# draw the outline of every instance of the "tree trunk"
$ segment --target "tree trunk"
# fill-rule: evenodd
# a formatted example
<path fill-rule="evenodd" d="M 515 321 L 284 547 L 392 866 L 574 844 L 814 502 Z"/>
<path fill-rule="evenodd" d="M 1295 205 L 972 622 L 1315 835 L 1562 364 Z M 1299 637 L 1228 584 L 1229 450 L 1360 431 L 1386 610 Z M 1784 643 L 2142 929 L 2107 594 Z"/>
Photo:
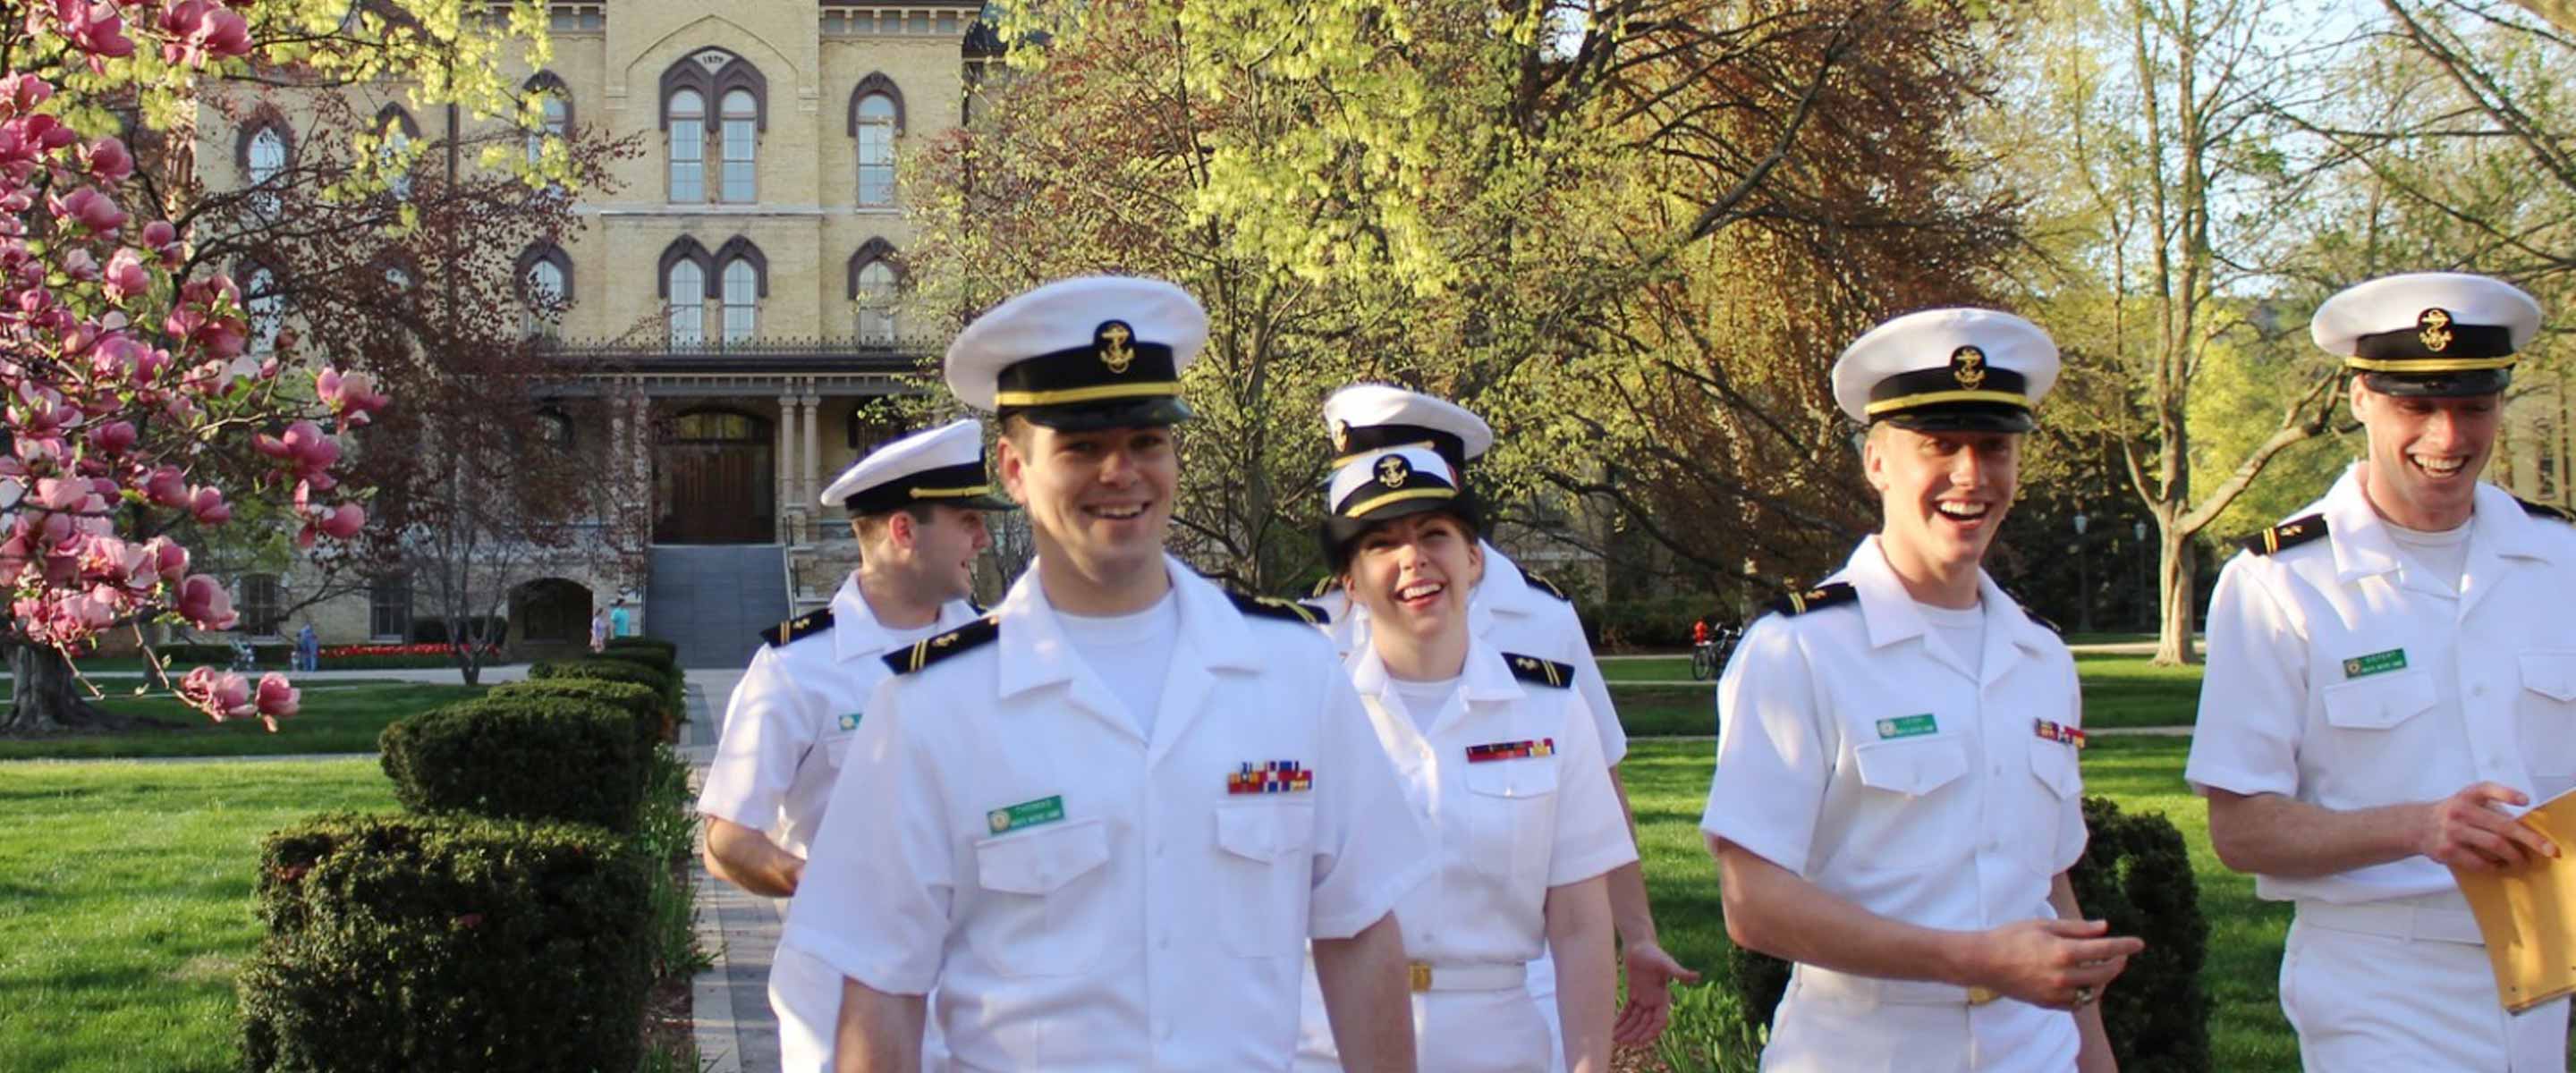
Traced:
<path fill-rule="evenodd" d="M 84 729 L 122 729 L 134 725 L 135 719 L 111 714 L 88 703 L 81 695 L 68 662 L 56 650 L 40 645 L 14 643 L 8 647 L 13 690 L 6 717 L 0 719 L 0 733 L 42 734 Z"/>
<path fill-rule="evenodd" d="M 2166 666 L 2187 665 L 2197 661 L 2192 640 L 2195 625 L 2194 614 L 2196 595 L 2196 549 L 2188 535 L 2177 535 L 2171 527 L 2163 530 L 2160 584 L 2162 621 L 2154 664 Z"/>

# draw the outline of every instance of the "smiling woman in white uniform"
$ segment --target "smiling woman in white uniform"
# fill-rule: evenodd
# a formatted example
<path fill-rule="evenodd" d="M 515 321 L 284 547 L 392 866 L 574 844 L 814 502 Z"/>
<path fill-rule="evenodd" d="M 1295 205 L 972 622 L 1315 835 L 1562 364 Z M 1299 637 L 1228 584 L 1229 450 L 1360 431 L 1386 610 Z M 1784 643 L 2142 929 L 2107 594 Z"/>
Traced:
<path fill-rule="evenodd" d="M 1538 1073 L 1551 1068 L 1551 1034 L 1526 986 L 1526 965 L 1546 948 L 1558 963 L 1557 1011 L 1564 1028 L 1564 1067 L 1577 1073 L 1608 1073 L 1614 973 L 1606 873 L 1636 859 L 1589 713 L 1565 663 L 1497 650 L 1470 636 L 1467 593 L 1480 561 L 1477 513 L 1442 456 L 1422 446 L 1368 452 L 1336 472 L 1323 537 L 1326 553 L 1349 593 L 1375 617 L 1368 646 L 1351 654 L 1348 666 L 1379 740 L 1400 772 L 1409 806 L 1437 836 L 1436 872 L 1396 904 L 1411 976 L 1417 1063 L 1423 1071 Z M 1300 1067 L 1337 1068 L 1321 1006 L 1310 988 Z"/>

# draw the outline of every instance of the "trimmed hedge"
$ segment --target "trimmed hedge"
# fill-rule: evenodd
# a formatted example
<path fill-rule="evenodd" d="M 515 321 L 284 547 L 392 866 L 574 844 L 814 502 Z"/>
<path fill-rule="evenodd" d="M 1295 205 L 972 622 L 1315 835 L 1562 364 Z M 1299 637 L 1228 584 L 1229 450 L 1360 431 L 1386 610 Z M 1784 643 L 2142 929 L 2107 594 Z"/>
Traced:
<path fill-rule="evenodd" d="M 2212 1004 L 2199 979 L 2207 948 L 2208 927 L 2197 906 L 2197 887 L 2182 834 L 2160 813 L 2125 814 L 2110 799 L 2087 796 L 2082 805 L 2090 837 L 2085 853 L 2068 873 L 2079 906 L 2088 918 L 2106 920 L 2112 935 L 2141 937 L 2147 945 L 2101 996 L 2105 1028 L 2120 1069 L 2129 1073 L 2173 1073 L 2211 1069 L 2208 1022 Z M 1747 1028 L 1767 1028 L 1790 980 L 1790 962 L 1739 947 L 1730 947 L 1723 983 L 1742 998 L 1738 1011 Z"/>
<path fill-rule="evenodd" d="M 664 657 L 676 661 L 677 647 L 675 643 L 662 639 L 639 636 L 612 637 L 605 642 L 606 651 L 613 652 L 628 649 L 653 651 L 661 653 Z"/>
<path fill-rule="evenodd" d="M 530 665 L 528 679 L 540 681 L 565 678 L 600 680 L 641 685 L 653 689 L 662 700 L 668 720 L 675 726 L 685 721 L 686 712 L 683 680 L 676 674 L 665 674 L 640 662 L 601 655 L 571 660 L 540 661 Z"/>
<path fill-rule="evenodd" d="M 512 699 L 522 697 L 554 697 L 599 704 L 627 712 L 643 740 L 649 745 L 666 741 L 673 728 L 668 724 L 661 695 L 651 687 L 639 684 L 580 678 L 552 678 L 508 683 L 492 687 L 485 699 Z"/>
<path fill-rule="evenodd" d="M 622 833 L 635 829 L 649 773 L 652 747 L 637 734 L 635 718 L 627 711 L 588 701 L 538 695 L 481 698 L 394 722 L 380 736 L 380 764 L 394 783 L 397 800 L 415 812 L 463 812 L 503 819 L 557 820 L 592 824 Z"/>
<path fill-rule="evenodd" d="M 630 1073 L 642 1061 L 641 1019 L 651 981 L 651 946 L 636 939 L 647 927 L 648 865 L 607 832 L 573 825 L 508 823 L 464 816 L 319 816 L 267 838 L 255 903 L 266 935 L 237 978 L 243 1062 L 252 1073 L 395 1070 L 423 1073 Z"/>
<path fill-rule="evenodd" d="M 682 676 L 674 656 L 655 649 L 631 647 L 614 647 L 581 658 L 587 661 L 621 661 L 644 667 L 665 677 L 675 679 Z"/>

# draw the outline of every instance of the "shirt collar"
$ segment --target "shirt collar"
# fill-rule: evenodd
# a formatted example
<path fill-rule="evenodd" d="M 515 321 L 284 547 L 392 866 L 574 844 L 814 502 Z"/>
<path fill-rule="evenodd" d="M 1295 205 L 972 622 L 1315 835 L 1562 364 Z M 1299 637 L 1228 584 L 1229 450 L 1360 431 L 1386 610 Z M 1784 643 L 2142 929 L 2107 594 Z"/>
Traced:
<path fill-rule="evenodd" d="M 999 692 L 1004 697 L 1073 679 L 1080 661 L 1064 632 L 1062 619 L 1046 598 L 1034 558 L 992 613 L 1000 624 Z M 1179 616 L 1179 639 L 1173 661 L 1193 660 L 1209 668 L 1248 672 L 1258 670 L 1263 664 L 1244 617 L 1220 589 L 1166 552 L 1164 562 Z"/>
<path fill-rule="evenodd" d="M 1501 652 L 1472 634 L 1461 675 L 1461 692 L 1471 702 L 1484 703 L 1507 702 L 1522 699 L 1526 694 Z M 1365 696 L 1383 697 L 1392 689 L 1392 680 L 1373 644 L 1367 644 L 1351 654 L 1344 663 L 1352 677 L 1356 691 Z"/>
<path fill-rule="evenodd" d="M 1930 627 L 1888 562 L 1876 533 L 1865 538 L 1837 577 L 1854 587 L 1872 647 L 1883 647 L 1928 633 Z M 2030 619 L 1981 567 L 1978 572 L 1979 593 L 1986 615 L 1989 652 L 2000 641 L 2035 652 L 2043 651 L 2054 635 Z"/>
<path fill-rule="evenodd" d="M 844 662 L 883 655 L 900 641 L 899 635 L 914 632 L 889 629 L 880 622 L 859 588 L 856 573 L 846 576 L 830 601 L 835 658 Z M 970 605 L 961 600 L 951 600 L 941 606 L 934 625 L 934 634 L 960 626 L 976 617 Z"/>
<path fill-rule="evenodd" d="M 2361 463 L 2355 463 L 2343 473 L 2319 503 L 2318 512 L 2324 515 L 2340 581 L 2398 570 L 2400 560 L 2388 522 L 2372 507 L 2363 488 Z M 2504 557 L 2550 560 L 2554 558 L 2545 532 L 2509 492 L 2481 481 L 2474 490 L 2469 547 L 2472 561 L 2485 551 Z"/>

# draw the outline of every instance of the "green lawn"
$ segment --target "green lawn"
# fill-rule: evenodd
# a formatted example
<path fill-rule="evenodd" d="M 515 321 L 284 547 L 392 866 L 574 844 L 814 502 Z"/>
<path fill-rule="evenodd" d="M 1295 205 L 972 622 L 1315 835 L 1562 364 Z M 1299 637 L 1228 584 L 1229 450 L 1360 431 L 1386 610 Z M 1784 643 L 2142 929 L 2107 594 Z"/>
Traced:
<path fill-rule="evenodd" d="M 2182 831 L 2191 848 L 2202 910 L 2211 927 L 2203 978 L 2215 1005 L 2211 1027 L 2215 1068 L 2230 1071 L 2297 1071 L 2295 1038 L 2278 1009 L 2276 988 L 2279 960 L 2291 910 L 2286 905 L 2256 900 L 2251 878 L 2226 871 L 2218 864 L 2208 843 L 2205 808 L 2180 781 L 2187 739 L 2099 739 L 2083 754 L 2087 791 L 2114 799 L 2126 812 L 2164 812 Z M 1713 870 L 1697 830 L 1712 761 L 1708 743 L 1641 742 L 1635 745 L 1621 768 L 1638 821 L 1649 887 L 1665 946 L 1684 963 L 1701 969 L 1719 965 L 1727 945 Z"/>
<path fill-rule="evenodd" d="M 1599 661 L 1604 681 L 1610 683 L 1649 681 L 1691 681 L 1688 656 L 1657 656 L 1631 659 L 1616 659 Z"/>
<path fill-rule="evenodd" d="M 2145 656 L 2085 656 L 2076 660 L 2084 694 L 2084 725 L 2095 728 L 2191 725 L 2197 709 L 2201 667 L 2156 667 Z M 1632 667 L 1650 661 L 1616 661 L 1602 665 L 1623 725 L 1632 737 L 1714 734 L 1712 685 L 1663 686 L 1623 685 L 1652 675 L 1631 675 L 1615 668 Z"/>
<path fill-rule="evenodd" d="M 273 735 L 255 720 L 216 724 L 165 694 L 143 698 L 122 695 L 116 682 L 101 683 L 110 692 L 102 704 L 115 711 L 160 719 L 180 726 L 122 733 L 0 739 L 0 760 L 273 755 L 375 751 L 378 733 L 389 723 L 413 714 L 480 695 L 485 688 L 398 682 L 345 685 L 324 682 L 304 691 L 299 715 L 282 721 Z"/>
<path fill-rule="evenodd" d="M 57 1073 L 228 1073 L 238 1068 L 232 974 L 258 940 L 250 902 L 259 842 L 267 833 L 320 811 L 392 809 L 391 785 L 372 760 L 212 764 L 106 763 L 12 764 L 0 769 L 0 992 L 0 1068 Z"/>

